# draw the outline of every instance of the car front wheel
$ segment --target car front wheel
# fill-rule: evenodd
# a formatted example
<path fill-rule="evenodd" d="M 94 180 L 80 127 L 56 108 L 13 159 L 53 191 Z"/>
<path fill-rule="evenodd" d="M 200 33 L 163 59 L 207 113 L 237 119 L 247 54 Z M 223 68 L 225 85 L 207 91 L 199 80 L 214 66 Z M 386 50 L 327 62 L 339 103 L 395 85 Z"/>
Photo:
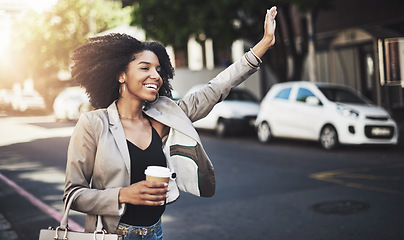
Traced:
<path fill-rule="evenodd" d="M 329 150 L 336 148 L 338 145 L 338 136 L 337 132 L 335 128 L 331 126 L 325 126 L 322 130 L 320 134 L 320 141 L 321 145 L 324 149 Z"/>
<path fill-rule="evenodd" d="M 228 126 L 224 120 L 219 120 L 216 127 L 216 135 L 219 137 L 225 137 L 227 136 L 229 132 L 229 128 Z"/>
<path fill-rule="evenodd" d="M 257 129 L 257 134 L 258 140 L 262 143 L 268 143 L 272 136 L 271 130 L 268 124 L 269 123 L 263 122 L 261 123 L 260 123 Z"/>

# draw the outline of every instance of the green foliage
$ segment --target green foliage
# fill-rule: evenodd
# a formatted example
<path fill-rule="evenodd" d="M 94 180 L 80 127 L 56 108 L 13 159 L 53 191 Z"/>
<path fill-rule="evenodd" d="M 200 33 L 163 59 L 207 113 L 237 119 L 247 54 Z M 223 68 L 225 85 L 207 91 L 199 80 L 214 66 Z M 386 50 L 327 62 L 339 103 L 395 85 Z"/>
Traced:
<path fill-rule="evenodd" d="M 300 0 L 293 0 L 295 1 L 291 1 L 300 11 L 304 12 L 308 11 L 325 10 L 330 8 L 330 1 L 322 0 Z"/>
<path fill-rule="evenodd" d="M 16 64 L 22 71 L 22 75 L 34 77 L 34 81 L 37 77 L 49 77 L 61 69 L 68 70 L 69 61 L 71 52 L 78 46 L 84 42 L 86 38 L 95 33 L 101 32 L 119 25 L 130 23 L 130 15 L 133 10 L 133 7 L 122 8 L 121 2 L 98 0 L 60 0 L 51 12 L 45 13 L 29 12 L 21 20 L 16 23 L 12 37 L 13 41 L 13 50 Z M 93 33 L 90 31 L 93 27 Z"/>
<path fill-rule="evenodd" d="M 253 44 L 259 41 L 263 34 L 263 22 L 267 9 L 273 6 L 278 6 L 277 28 L 276 35 L 277 42 L 269 54 L 264 55 L 265 63 L 271 66 L 280 81 L 296 80 L 301 78 L 304 60 L 307 54 L 307 47 L 308 39 L 306 22 L 303 15 L 294 15 L 294 8 L 303 13 L 312 12 L 314 21 L 318 11 L 330 9 L 331 0 L 269 0 L 265 1 L 259 0 L 174 0 L 170 1 L 160 0 L 151 0 L 147 1 L 137 0 L 132 0 L 135 6 L 134 19 L 134 24 L 138 25 L 144 29 L 148 37 L 161 42 L 166 45 L 170 44 L 177 48 L 184 48 L 189 37 L 193 35 L 201 42 L 206 38 L 212 39 L 217 49 L 229 48 L 234 40 L 242 39 L 249 44 Z M 265 93 L 267 86 L 263 77 L 261 87 Z M 292 64 L 288 64 L 288 59 L 292 59 Z M 295 42 L 299 35 L 301 41 Z M 197 36 L 204 36 L 203 38 Z"/>
<path fill-rule="evenodd" d="M 190 36 L 195 35 L 200 42 L 207 38 L 212 38 L 218 44 L 231 42 L 239 36 L 239 30 L 233 26 L 234 20 L 237 19 L 237 11 L 229 10 L 237 8 L 239 0 L 230 1 L 222 0 L 209 1 L 195 0 L 179 0 L 171 1 L 157 0 L 143 1 L 132 1 L 135 5 L 134 20 L 133 24 L 141 26 L 146 32 L 148 38 L 152 38 L 165 44 L 170 44 L 176 47 L 181 47 L 185 46 Z"/>
<path fill-rule="evenodd" d="M 200 42 L 205 39 L 198 36 L 205 36 L 214 40 L 214 42 L 220 46 L 231 44 L 235 39 L 244 38 L 249 40 L 256 41 L 262 36 L 263 20 L 267 9 L 274 5 L 280 7 L 294 4 L 300 9 L 304 11 L 311 9 L 324 8 L 329 1 L 323 0 L 272 0 L 268 1 L 256 0 L 174 0 L 170 1 L 162 0 L 151 0 L 147 1 L 137 0 L 131 0 L 136 7 L 134 13 L 134 24 L 144 28 L 148 37 L 166 44 L 170 44 L 176 47 L 184 47 L 190 35 L 195 35 Z"/>
<path fill-rule="evenodd" d="M 173 45 L 176 49 L 185 47 L 190 36 L 196 36 L 198 41 L 202 42 L 207 38 L 212 39 L 218 49 L 229 48 L 234 40 L 241 38 L 250 43 L 255 43 L 261 39 L 263 32 L 263 22 L 267 9 L 273 6 L 278 6 L 277 29 L 277 43 L 271 52 L 270 59 L 264 62 L 270 63 L 280 79 L 286 80 L 288 71 L 295 71 L 290 75 L 297 80 L 300 76 L 306 51 L 307 37 L 304 31 L 306 27 L 303 21 L 296 16 L 292 16 L 292 10 L 293 6 L 302 12 L 310 11 L 314 14 L 318 11 L 329 7 L 330 0 L 270 0 L 266 1 L 258 0 L 174 0 L 170 1 L 162 0 L 131 0 L 135 7 L 133 24 L 138 25 L 146 31 L 147 37 L 161 42 L 166 45 Z M 296 30 L 301 30 L 303 42 L 294 43 L 297 35 Z M 287 58 L 289 55 L 293 60 L 293 67 L 288 70 Z M 298 43 L 303 45 L 297 48 Z"/>

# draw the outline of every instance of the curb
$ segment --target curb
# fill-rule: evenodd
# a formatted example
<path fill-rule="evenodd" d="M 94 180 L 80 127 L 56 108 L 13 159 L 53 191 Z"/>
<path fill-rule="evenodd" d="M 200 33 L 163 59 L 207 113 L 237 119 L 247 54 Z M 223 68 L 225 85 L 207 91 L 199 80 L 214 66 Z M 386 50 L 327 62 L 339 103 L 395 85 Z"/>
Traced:
<path fill-rule="evenodd" d="M 19 239 L 17 234 L 12 228 L 11 224 L 6 220 L 4 216 L 0 213 L 0 239 L 14 240 L 18 240 Z"/>

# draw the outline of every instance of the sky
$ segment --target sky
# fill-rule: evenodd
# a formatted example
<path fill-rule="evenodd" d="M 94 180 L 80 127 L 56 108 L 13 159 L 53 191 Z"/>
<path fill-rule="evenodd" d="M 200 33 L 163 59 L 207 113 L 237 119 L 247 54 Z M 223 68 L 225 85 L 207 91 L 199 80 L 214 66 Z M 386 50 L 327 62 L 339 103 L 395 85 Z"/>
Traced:
<path fill-rule="evenodd" d="M 0 63 L 7 60 L 6 54 L 6 50 L 10 43 L 10 36 L 12 29 L 11 27 L 13 19 L 20 14 L 22 14 L 27 10 L 32 10 L 36 11 L 40 13 L 49 10 L 56 4 L 57 0 L 0 0 Z"/>
<path fill-rule="evenodd" d="M 56 4 L 57 0 L 0 0 L 0 11 L 4 11 L 4 9 L 11 9 L 9 8 L 16 9 L 32 9 L 36 11 L 41 12 L 48 10 L 55 4 Z"/>

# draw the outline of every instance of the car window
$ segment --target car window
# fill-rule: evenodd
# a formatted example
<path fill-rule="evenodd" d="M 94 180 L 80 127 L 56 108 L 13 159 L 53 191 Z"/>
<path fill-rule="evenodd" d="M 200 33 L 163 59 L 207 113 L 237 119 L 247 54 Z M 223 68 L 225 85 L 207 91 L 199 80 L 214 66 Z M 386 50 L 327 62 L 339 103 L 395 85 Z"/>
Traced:
<path fill-rule="evenodd" d="M 239 90 L 235 89 L 231 91 L 230 92 L 228 96 L 227 96 L 225 100 L 234 100 L 249 101 L 258 102 L 258 101 L 254 95 L 253 96 L 250 92 L 243 90 Z"/>
<path fill-rule="evenodd" d="M 296 99 L 296 101 L 302 102 L 306 102 L 306 98 L 310 96 L 315 96 L 311 91 L 305 88 L 299 88 Z"/>
<path fill-rule="evenodd" d="M 351 90 L 340 87 L 319 87 L 320 91 L 324 94 L 326 98 L 333 102 L 348 103 L 367 104 L 367 102 L 358 95 L 352 91 Z"/>
<path fill-rule="evenodd" d="M 291 88 L 284 88 L 286 89 L 282 89 L 275 97 L 275 99 L 288 99 L 291 91 Z"/>

